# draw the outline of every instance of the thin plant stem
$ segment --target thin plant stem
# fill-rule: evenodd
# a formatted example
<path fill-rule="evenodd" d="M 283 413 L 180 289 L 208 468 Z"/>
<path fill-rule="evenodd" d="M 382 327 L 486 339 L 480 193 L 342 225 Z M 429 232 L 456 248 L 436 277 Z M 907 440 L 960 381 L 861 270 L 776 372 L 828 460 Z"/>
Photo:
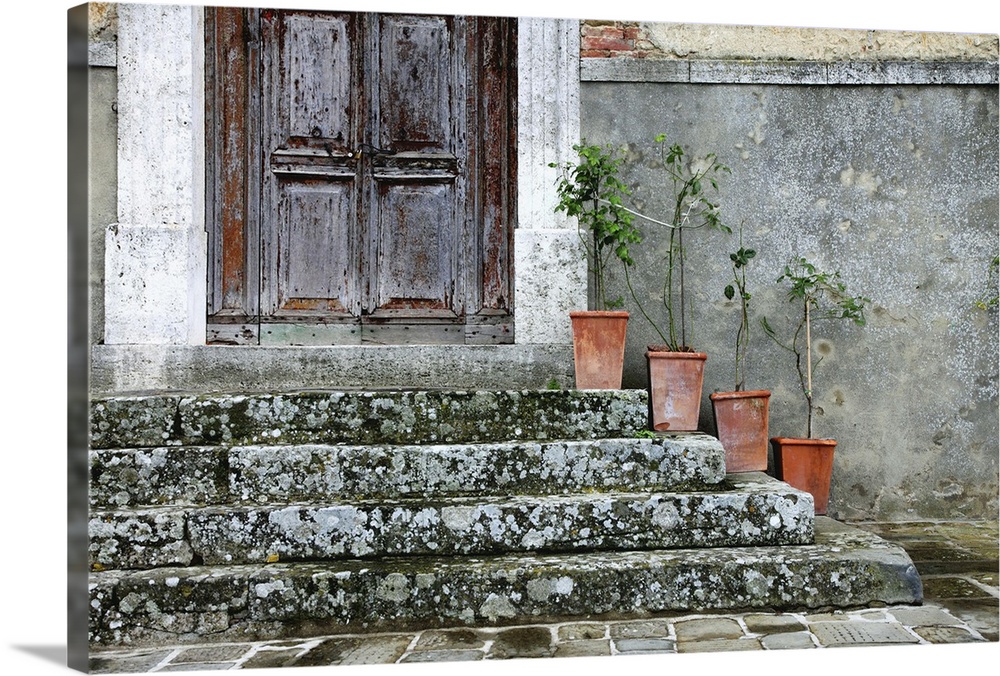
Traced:
<path fill-rule="evenodd" d="M 625 266 L 624 269 L 626 284 L 631 296 L 635 302 L 640 312 L 643 316 L 651 325 L 664 343 L 668 342 L 666 338 L 656 322 L 655 323 L 645 310 L 642 302 L 639 300 L 631 283 L 628 266 Z"/>
<path fill-rule="evenodd" d="M 685 348 L 688 344 L 686 338 L 686 322 L 685 299 L 685 272 L 684 259 L 683 236 L 683 230 L 678 230 L 680 266 L 679 268 L 680 274 L 680 312 L 681 334 L 681 343 L 680 347 Z"/>
<path fill-rule="evenodd" d="M 807 379 L 806 384 L 807 414 L 807 438 L 812 439 L 813 435 L 812 425 L 813 413 L 812 369 L 811 352 L 811 332 L 809 303 L 807 298 L 805 305 L 805 313 L 804 318 L 806 334 L 806 369 Z"/>

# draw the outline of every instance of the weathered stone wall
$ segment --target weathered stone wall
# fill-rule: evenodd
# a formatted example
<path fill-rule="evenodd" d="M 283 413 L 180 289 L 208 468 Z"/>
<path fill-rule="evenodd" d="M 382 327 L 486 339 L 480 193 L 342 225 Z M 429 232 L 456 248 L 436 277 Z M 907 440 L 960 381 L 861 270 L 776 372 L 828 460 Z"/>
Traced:
<path fill-rule="evenodd" d="M 840 60 L 997 61 L 998 36 L 990 34 L 969 34 L 868 30 L 838 30 L 811 28 L 662 23 L 588 20 L 581 25 L 581 57 L 619 57 L 665 59 L 790 60 Z"/>
<path fill-rule="evenodd" d="M 759 251 L 748 272 L 751 306 L 751 356 L 747 388 L 772 390 L 770 434 L 801 437 L 805 432 L 805 407 L 792 356 L 765 338 L 757 322 L 765 314 L 776 329 L 784 332 L 795 319 L 784 288 L 773 283 L 790 257 L 805 256 L 826 270 L 840 270 L 851 292 L 872 298 L 867 327 L 827 322 L 814 327 L 816 346 L 823 359 L 815 374 L 816 436 L 838 439 L 830 514 L 846 519 L 997 518 L 998 379 L 997 308 L 979 310 L 975 301 L 998 290 L 987 269 L 998 248 L 998 121 L 996 36 L 926 36 L 926 55 L 942 54 L 934 45 L 950 44 L 947 62 L 906 61 L 896 69 L 864 66 L 865 50 L 850 49 L 842 32 L 827 33 L 808 54 L 780 40 L 752 50 L 709 40 L 715 29 L 702 26 L 700 45 L 670 50 L 692 56 L 677 69 L 678 58 L 582 59 L 582 137 L 626 148 L 625 178 L 636 187 L 631 207 L 656 218 L 667 218 L 669 184 L 658 162 L 654 137 L 661 132 L 699 158 L 714 152 L 733 172 L 721 182 L 722 215 L 735 230 L 742 222 L 746 245 Z M 731 274 L 728 255 L 738 247 L 736 236 L 697 230 L 686 237 L 688 298 L 694 347 L 708 354 L 700 428 L 714 431 L 708 393 L 733 389 L 733 348 L 739 306 L 722 295 Z M 648 240 L 637 249 L 633 278 L 647 307 L 655 310 L 667 240 L 664 229 L 642 222 Z M 645 345 L 660 341 L 629 299 L 625 307 L 631 311 L 624 386 L 641 388 L 646 383 Z M 905 35 L 878 34 L 881 53 L 903 57 L 924 44 Z M 726 59 L 752 52 L 782 58 L 828 59 L 803 63 L 751 63 Z M 688 35 L 685 27 L 653 27 L 648 36 Z M 629 296 L 620 277 L 614 292 Z M 851 86 L 833 86 L 832 81 L 856 82 Z M 842 53 L 848 62 L 828 60 Z"/>

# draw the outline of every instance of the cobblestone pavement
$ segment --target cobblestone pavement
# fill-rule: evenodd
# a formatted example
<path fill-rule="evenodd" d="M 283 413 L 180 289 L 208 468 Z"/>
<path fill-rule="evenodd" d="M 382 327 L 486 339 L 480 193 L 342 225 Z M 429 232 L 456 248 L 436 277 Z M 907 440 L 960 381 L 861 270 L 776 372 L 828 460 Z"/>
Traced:
<path fill-rule="evenodd" d="M 377 664 L 640 654 L 802 649 L 866 645 L 947 644 L 998 641 L 998 532 L 996 524 L 950 523 L 857 524 L 902 545 L 910 554 L 923 579 L 925 599 L 923 607 L 903 606 L 823 613 L 683 614 L 628 621 L 585 621 L 509 627 L 483 627 L 320 637 L 310 639 L 180 646 L 93 652 L 90 666 L 92 673 L 129 673 L 216 670 L 294 666 Z"/>

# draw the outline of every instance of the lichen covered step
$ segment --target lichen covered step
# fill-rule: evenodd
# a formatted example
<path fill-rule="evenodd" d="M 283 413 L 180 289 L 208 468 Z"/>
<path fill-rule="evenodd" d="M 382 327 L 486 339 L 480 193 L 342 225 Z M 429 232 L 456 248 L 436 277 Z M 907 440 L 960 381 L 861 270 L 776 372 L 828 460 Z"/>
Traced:
<path fill-rule="evenodd" d="M 411 443 L 468 443 L 517 440 L 578 439 L 629 437 L 647 426 L 647 396 L 645 390 L 586 391 L 566 390 L 496 391 L 392 391 L 309 391 L 277 394 L 159 395 L 99 398 L 91 402 L 91 448 L 122 448 L 163 446 L 314 443 L 388 444 Z"/>
<path fill-rule="evenodd" d="M 497 557 L 416 557 L 363 561 L 156 569 L 136 572 L 115 571 L 91 574 L 91 640 L 93 645 L 152 644 L 297 637 L 349 631 L 488 624 L 511 624 L 575 617 L 631 617 L 660 612 L 753 609 L 789 610 L 811 608 L 920 603 L 922 596 L 921 582 L 906 551 L 867 532 L 818 517 L 815 544 L 794 547 L 690 549 L 637 552 L 595 552 L 559 555 L 512 555 Z"/>
<path fill-rule="evenodd" d="M 732 475 L 732 485 L 726 490 L 674 493 L 609 493 L 554 496 L 518 496 L 491 498 L 450 498 L 290 506 L 128 510 L 94 513 L 91 522 L 91 566 L 100 569 L 187 565 L 196 560 L 208 565 L 365 557 L 499 554 L 512 552 L 656 549 L 694 547 L 807 545 L 813 538 L 813 503 L 810 496 L 762 474 Z"/>
<path fill-rule="evenodd" d="M 236 500 L 262 503 L 311 500 L 319 496 L 331 499 L 388 498 L 427 495 L 540 495 L 594 491 L 701 489 L 721 482 L 725 475 L 725 451 L 716 438 L 702 434 L 678 434 L 649 439 L 607 439 L 576 441 L 496 443 L 413 446 L 355 446 L 237 447 L 230 451 L 231 490 Z"/>
<path fill-rule="evenodd" d="M 725 477 L 724 450 L 716 438 L 701 434 L 677 434 L 648 439 L 605 439 L 578 441 L 383 446 L 348 446 L 308 444 L 291 446 L 181 447 L 94 450 L 90 452 L 90 500 L 94 508 L 180 504 L 273 504 L 322 500 L 391 499 L 417 496 L 547 494 L 587 492 L 700 489 L 719 483 Z"/>

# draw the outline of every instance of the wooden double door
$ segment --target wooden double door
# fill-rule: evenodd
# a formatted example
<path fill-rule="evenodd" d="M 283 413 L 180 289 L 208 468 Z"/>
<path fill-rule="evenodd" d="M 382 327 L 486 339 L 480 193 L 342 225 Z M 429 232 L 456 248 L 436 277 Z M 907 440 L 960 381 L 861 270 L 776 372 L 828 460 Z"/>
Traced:
<path fill-rule="evenodd" d="M 492 343 L 513 341 L 512 242 L 515 213 L 516 23 L 502 18 L 215 8 L 209 11 L 207 24 L 209 277 L 208 342 L 247 344 Z"/>

